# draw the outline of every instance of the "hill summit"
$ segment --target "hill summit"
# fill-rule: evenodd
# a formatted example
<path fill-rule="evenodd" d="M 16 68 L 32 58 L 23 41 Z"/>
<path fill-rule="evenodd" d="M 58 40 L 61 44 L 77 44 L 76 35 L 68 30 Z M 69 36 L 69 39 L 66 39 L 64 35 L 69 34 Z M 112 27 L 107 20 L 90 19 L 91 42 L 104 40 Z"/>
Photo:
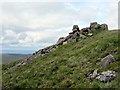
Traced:
<path fill-rule="evenodd" d="M 119 73 L 118 66 L 120 62 L 118 59 L 118 30 L 108 30 L 108 25 L 106 24 L 99 24 L 96 22 L 92 22 L 89 27 L 84 28 L 80 30 L 78 25 L 73 25 L 72 32 L 70 32 L 68 36 L 59 38 L 56 44 L 39 50 L 23 60 L 17 61 L 19 62 L 14 62 L 7 64 L 3 64 L 2 72 L 3 76 L 3 88 L 118 88 L 120 85 L 118 81 L 119 79 L 120 81 L 120 76 L 117 74 Z"/>

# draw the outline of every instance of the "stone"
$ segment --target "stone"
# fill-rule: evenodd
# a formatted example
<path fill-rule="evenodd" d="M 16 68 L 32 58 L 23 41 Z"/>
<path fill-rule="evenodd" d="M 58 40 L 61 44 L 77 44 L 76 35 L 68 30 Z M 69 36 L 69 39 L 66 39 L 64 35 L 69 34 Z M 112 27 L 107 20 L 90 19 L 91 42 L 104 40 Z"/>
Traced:
<path fill-rule="evenodd" d="M 87 28 L 82 28 L 81 30 L 81 34 L 85 35 L 85 36 L 89 35 L 87 34 L 91 32 L 89 27 L 85 27 Z"/>
<path fill-rule="evenodd" d="M 73 27 L 72 31 L 74 32 L 79 31 L 79 29 L 78 25 L 73 25 Z"/>
<path fill-rule="evenodd" d="M 73 25 L 73 29 L 78 29 L 79 28 L 78 25 Z"/>
<path fill-rule="evenodd" d="M 109 71 L 109 70 L 105 72 L 102 72 L 98 77 L 97 75 L 96 79 L 102 82 L 109 82 L 114 79 L 117 75 L 118 74 L 114 71 Z"/>
<path fill-rule="evenodd" d="M 88 37 L 89 35 L 90 37 L 93 36 L 93 33 L 88 33 Z"/>
<path fill-rule="evenodd" d="M 80 34 L 80 38 L 82 39 L 86 39 L 88 37 L 84 36 L 86 35 Z"/>
<path fill-rule="evenodd" d="M 67 44 L 67 41 L 66 41 L 62 43 L 64 44 L 63 45 Z"/>
<path fill-rule="evenodd" d="M 66 38 L 64 37 L 60 37 L 58 41 L 57 40 L 57 45 L 62 45 Z"/>
<path fill-rule="evenodd" d="M 106 68 L 109 64 L 115 61 L 116 61 L 114 57 L 110 54 L 108 55 L 101 60 L 101 64 L 102 68 Z"/>
<path fill-rule="evenodd" d="M 98 24 L 96 23 L 98 22 L 93 22 L 91 23 L 90 24 L 90 29 L 91 31 L 98 30 L 100 25 Z"/>
<path fill-rule="evenodd" d="M 100 27 L 101 30 L 108 30 L 108 25 L 106 24 L 101 24 Z"/>
<path fill-rule="evenodd" d="M 98 72 L 97 68 L 96 70 L 93 70 L 87 74 L 88 79 L 92 80 L 93 79 L 98 75 L 97 70 Z"/>

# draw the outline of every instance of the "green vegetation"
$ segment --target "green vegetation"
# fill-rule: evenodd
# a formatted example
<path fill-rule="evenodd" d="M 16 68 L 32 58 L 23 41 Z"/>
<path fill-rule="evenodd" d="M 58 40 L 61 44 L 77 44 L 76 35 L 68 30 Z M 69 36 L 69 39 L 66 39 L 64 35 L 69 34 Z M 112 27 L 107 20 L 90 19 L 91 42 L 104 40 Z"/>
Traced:
<path fill-rule="evenodd" d="M 15 62 L 8 64 L 4 64 L 2 70 L 4 71 L 2 72 L 3 78 L 2 83 L 4 88 L 116 88 L 120 87 L 118 80 L 120 80 L 120 76 L 119 76 L 110 82 L 106 83 L 101 82 L 94 79 L 93 81 L 88 80 L 85 75 L 91 70 L 98 69 L 99 72 L 107 70 L 116 70 L 118 73 L 118 66 L 120 63 L 118 59 L 118 32 L 117 30 L 113 30 L 111 31 L 102 31 L 94 33 L 94 35 L 85 39 L 80 40 L 79 42 L 66 44 L 61 46 L 54 51 L 49 54 L 48 56 L 44 56 L 38 59 L 37 59 L 30 63 L 24 66 L 17 68 L 16 71 L 12 72 L 8 72 L 7 68 L 11 67 L 11 66 L 15 65 L 16 62 Z M 109 54 L 109 53 L 113 55 L 116 59 L 117 61 L 109 65 L 110 66 L 106 68 L 108 69 L 102 69 L 100 66 L 100 62 L 102 58 Z"/>

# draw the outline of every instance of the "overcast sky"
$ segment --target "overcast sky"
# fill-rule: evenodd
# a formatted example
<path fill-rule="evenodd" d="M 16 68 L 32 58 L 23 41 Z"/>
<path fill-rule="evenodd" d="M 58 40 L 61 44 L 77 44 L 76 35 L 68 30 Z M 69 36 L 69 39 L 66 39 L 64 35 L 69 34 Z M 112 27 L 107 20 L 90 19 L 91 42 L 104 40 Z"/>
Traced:
<path fill-rule="evenodd" d="M 1 14 L 2 20 L 2 22 L 0 22 L 0 26 L 2 26 L 0 36 L 0 40 L 2 40 L 1 44 L 2 46 L 3 52 L 10 53 L 31 53 L 35 51 L 45 47 L 56 43 L 59 37 L 68 35 L 69 32 L 71 32 L 72 26 L 75 24 L 79 25 L 80 30 L 81 28 L 89 26 L 90 22 L 94 22 L 95 21 L 101 24 L 102 23 L 106 23 L 109 25 L 109 29 L 117 29 L 118 27 L 118 1 L 116 0 L 111 0 L 104 2 L 106 0 L 97 0 L 90 2 L 88 1 L 90 0 L 83 0 L 67 2 L 63 1 L 55 2 L 52 0 L 52 2 L 45 0 L 45 2 L 34 2 L 38 0 L 30 0 L 30 2 L 24 2 L 27 0 L 21 0 L 21 2 L 16 2 L 13 0 L 11 0 L 11 3 L 6 0 L 1 4 L 2 16 Z"/>

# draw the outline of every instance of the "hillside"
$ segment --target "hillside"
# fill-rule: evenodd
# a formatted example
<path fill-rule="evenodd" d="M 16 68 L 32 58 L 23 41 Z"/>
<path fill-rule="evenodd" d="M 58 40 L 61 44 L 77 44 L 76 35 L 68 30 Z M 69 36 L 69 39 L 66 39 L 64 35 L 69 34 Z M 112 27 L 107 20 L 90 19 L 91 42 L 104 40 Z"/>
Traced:
<path fill-rule="evenodd" d="M 6 63 L 18 60 L 24 58 L 31 55 L 27 54 L 0 54 L 0 55 L 2 58 L 2 63 Z"/>
<path fill-rule="evenodd" d="M 97 79 L 89 80 L 86 76 L 86 74 L 92 70 L 98 70 L 98 73 L 109 70 L 113 70 L 119 73 L 118 66 L 120 63 L 118 59 L 118 30 L 102 30 L 93 33 L 93 36 L 85 38 L 86 39 L 81 39 L 77 42 L 73 42 L 62 45 L 61 45 L 53 51 L 49 53 L 49 54 L 36 59 L 29 63 L 16 69 L 15 71 L 11 72 L 8 71 L 8 67 L 9 68 L 13 66 L 20 61 L 14 62 L 7 64 L 3 64 L 2 72 L 3 78 L 2 82 L 3 86 L 3 88 L 67 88 L 116 88 L 120 87 L 118 80 L 120 80 L 120 76 L 118 76 L 111 81 L 106 83 L 95 80 Z M 116 61 L 110 64 L 110 65 L 105 68 L 101 68 L 101 59 L 110 54 L 113 55 L 116 60 Z"/>

